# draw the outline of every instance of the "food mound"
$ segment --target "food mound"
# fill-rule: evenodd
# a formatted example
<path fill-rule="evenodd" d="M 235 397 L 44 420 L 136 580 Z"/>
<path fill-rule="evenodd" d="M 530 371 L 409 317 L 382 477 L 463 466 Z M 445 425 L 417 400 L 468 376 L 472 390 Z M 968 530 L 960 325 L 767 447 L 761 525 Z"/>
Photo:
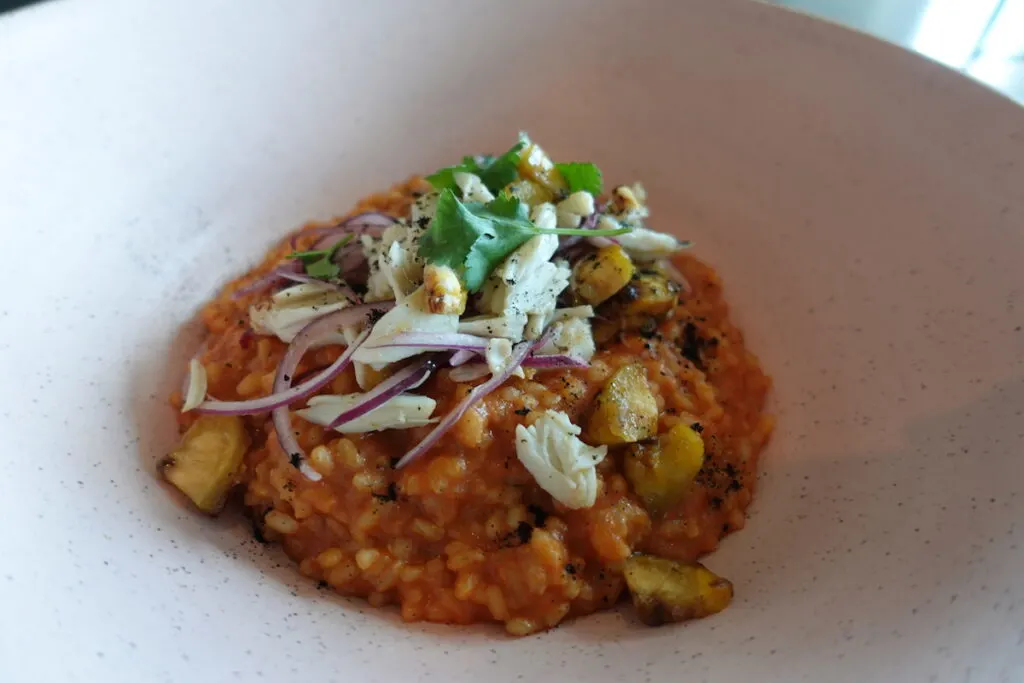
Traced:
<path fill-rule="evenodd" d="M 189 365 L 185 388 L 171 399 L 180 409 L 181 443 L 159 466 L 164 477 L 204 512 L 216 515 L 235 492 L 252 518 L 257 537 L 280 544 L 305 575 L 345 595 L 364 596 L 372 606 L 397 605 L 403 619 L 449 623 L 502 622 L 509 634 L 522 635 L 553 627 L 564 619 L 614 607 L 628 592 L 643 623 L 655 625 L 714 614 L 732 600 L 732 585 L 697 562 L 726 534 L 743 527 L 756 477 L 758 456 L 773 427 L 763 408 L 770 382 L 730 320 L 716 272 L 684 251 L 688 244 L 647 227 L 646 195 L 640 184 L 603 190 L 601 172 L 591 163 L 555 163 L 525 136 L 500 157 L 479 156 L 365 199 L 343 221 L 307 225 L 274 248 L 258 268 L 227 286 L 201 313 L 208 335 Z"/>

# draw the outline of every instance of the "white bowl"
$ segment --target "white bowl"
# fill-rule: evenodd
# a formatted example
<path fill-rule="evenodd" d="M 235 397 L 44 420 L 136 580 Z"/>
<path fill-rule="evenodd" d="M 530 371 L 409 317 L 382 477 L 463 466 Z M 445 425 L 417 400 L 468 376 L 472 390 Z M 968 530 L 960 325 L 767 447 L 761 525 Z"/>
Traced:
<path fill-rule="evenodd" d="M 1012 681 L 1024 679 L 1024 493 L 1020 456 L 1024 442 L 1024 109 L 934 64 L 854 33 L 767 6 L 738 1 L 386 2 L 125 2 L 51 3 L 0 20 L 0 217 L 7 259 L 0 273 L 0 406 L 3 542 L 0 558 L 0 681 L 25 681 L 478 680 L 897 681 Z M 344 212 L 356 198 L 415 171 L 432 170 L 469 150 L 499 149 L 522 128 L 561 157 L 596 160 L 613 181 L 645 180 L 652 197 L 655 225 L 697 240 L 697 254 L 718 266 L 750 342 L 776 380 L 774 410 L 780 418 L 750 523 L 708 561 L 737 585 L 735 605 L 715 618 L 650 631 L 620 612 L 585 618 L 531 638 L 509 640 L 498 628 L 405 625 L 395 615 L 318 591 L 278 554 L 256 547 L 237 518 L 214 522 L 187 512 L 157 483 L 152 464 L 174 441 L 173 413 L 166 403 L 196 333 L 183 325 L 223 280 L 254 262 L 275 237 L 306 220 Z"/>

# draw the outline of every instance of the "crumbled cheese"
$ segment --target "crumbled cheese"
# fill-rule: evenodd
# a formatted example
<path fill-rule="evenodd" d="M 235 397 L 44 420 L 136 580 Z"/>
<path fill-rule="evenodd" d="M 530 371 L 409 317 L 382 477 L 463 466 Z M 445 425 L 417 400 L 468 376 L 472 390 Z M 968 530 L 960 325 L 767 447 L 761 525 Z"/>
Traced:
<path fill-rule="evenodd" d="M 208 386 L 206 369 L 197 358 L 192 358 L 189 364 L 189 375 L 187 392 L 181 410 L 182 413 L 192 410 L 200 405 L 205 400 Z"/>
<path fill-rule="evenodd" d="M 528 316 L 532 314 L 547 316 L 555 309 L 558 295 L 568 286 L 571 270 L 565 261 L 550 262 L 558 246 L 558 238 L 553 235 L 539 235 L 529 240 L 513 252 L 490 274 L 482 289 L 481 308 L 495 315 Z M 509 337 L 516 341 L 521 341 L 516 337 Z"/>
<path fill-rule="evenodd" d="M 259 334 L 276 336 L 285 342 L 291 342 L 300 330 L 314 320 L 334 311 L 340 310 L 351 304 L 344 294 L 335 290 L 311 290 L 310 285 L 300 284 L 277 293 L 269 300 L 262 301 L 252 305 L 249 311 L 252 329 Z"/>
<path fill-rule="evenodd" d="M 489 339 L 484 356 L 486 364 L 493 375 L 498 375 L 503 373 L 507 369 L 513 350 L 513 344 L 509 339 L 499 338 Z M 521 367 L 516 367 L 512 374 L 518 377 L 526 377 Z"/>
<path fill-rule="evenodd" d="M 436 406 L 436 401 L 426 396 L 402 394 L 390 399 L 376 408 L 355 419 L 335 427 L 336 431 L 343 433 L 358 433 L 391 429 L 404 429 L 427 425 L 437 421 L 430 418 Z M 343 412 L 354 407 L 365 399 L 365 394 L 347 394 L 345 395 L 321 395 L 310 398 L 306 408 L 296 411 L 296 415 L 310 422 L 326 427 Z"/>
<path fill-rule="evenodd" d="M 516 430 L 516 452 L 519 460 L 542 488 L 563 505 L 575 509 L 592 507 L 596 500 L 598 486 L 596 466 L 607 455 L 607 446 L 589 447 L 578 438 L 581 428 L 573 424 L 564 412 L 548 410 L 541 414 L 531 426 L 517 425 Z"/>
<path fill-rule="evenodd" d="M 596 347 L 593 337 L 590 323 L 584 318 L 572 317 L 553 324 L 551 330 L 551 335 L 547 341 L 536 353 L 546 355 L 566 355 L 588 361 L 592 358 L 596 351 Z"/>
<path fill-rule="evenodd" d="M 429 313 L 424 288 L 420 287 L 390 310 L 376 322 L 367 340 L 353 354 L 354 361 L 368 364 L 375 369 L 380 369 L 387 365 L 422 353 L 422 349 L 404 347 L 372 348 L 387 343 L 389 339 L 399 334 L 411 331 L 437 333 L 457 332 L 459 325 L 459 316 L 454 314 Z"/>
<path fill-rule="evenodd" d="M 494 196 L 479 177 L 474 174 L 462 172 L 455 172 L 453 176 L 455 183 L 460 189 L 463 195 L 462 200 L 468 202 L 475 202 L 484 204 L 494 200 Z"/>
<path fill-rule="evenodd" d="M 579 226 L 583 218 L 594 213 L 595 209 L 594 198 L 589 192 L 579 191 L 571 194 L 557 205 L 556 212 L 557 226 L 565 228 L 575 228 Z"/>

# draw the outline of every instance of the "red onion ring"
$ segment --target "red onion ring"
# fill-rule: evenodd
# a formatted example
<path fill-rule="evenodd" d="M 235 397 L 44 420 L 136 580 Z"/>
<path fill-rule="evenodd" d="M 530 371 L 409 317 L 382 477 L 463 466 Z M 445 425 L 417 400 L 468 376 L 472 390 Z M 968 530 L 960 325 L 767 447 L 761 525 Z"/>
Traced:
<path fill-rule="evenodd" d="M 303 356 L 318 340 L 331 333 L 331 327 L 324 325 L 313 328 L 324 320 L 322 319 L 309 324 L 297 335 L 279 364 L 272 389 L 275 393 L 288 391 L 291 386 L 291 379 Z M 272 420 L 279 443 L 284 452 L 299 469 L 302 474 L 312 481 L 321 480 L 321 475 L 309 465 L 305 453 L 299 444 L 292 429 L 290 411 L 287 405 L 276 407 L 272 412 Z M 321 386 L 326 384 L 350 364 L 352 355 L 370 334 L 371 327 L 367 326 L 363 331 L 348 347 L 338 360 L 316 377 L 321 378 L 333 369 L 333 374 Z"/>
<path fill-rule="evenodd" d="M 522 362 L 522 366 L 539 369 L 572 368 L 589 368 L 589 363 L 583 359 L 566 354 L 546 354 L 544 355 L 532 355 L 528 357 Z"/>
<path fill-rule="evenodd" d="M 318 238 L 315 249 L 325 249 L 333 245 L 336 239 L 326 246 L 320 246 L 327 238 L 332 238 L 354 233 L 358 236 L 364 233 L 378 236 L 388 227 L 397 223 L 398 219 L 382 212 L 365 212 L 349 217 L 334 225 L 314 227 L 299 231 L 292 236 L 289 243 L 293 250 L 297 248 L 298 240 L 303 237 L 309 236 Z"/>
<path fill-rule="evenodd" d="M 195 409 L 199 413 L 222 415 L 252 415 L 268 412 L 307 397 L 324 386 L 345 369 L 358 344 L 353 343 L 333 364 L 307 382 L 260 398 L 238 401 L 227 401 L 207 400 Z M 285 360 L 291 361 L 292 349 L 303 352 L 312 345 L 326 337 L 336 334 L 340 328 L 357 323 L 365 319 L 372 310 L 387 310 L 394 302 L 379 302 L 350 307 L 330 313 L 310 323 L 300 331 L 289 347 L 278 369 L 285 365 Z M 290 383 L 291 373 L 282 373 L 288 375 Z"/>
<path fill-rule="evenodd" d="M 352 290 L 347 284 L 320 279 L 301 273 L 289 273 L 281 273 L 282 278 L 293 282 L 305 284 L 315 284 L 322 285 L 326 288 L 337 292 L 345 296 L 352 303 L 362 303 L 361 297 Z"/>
<path fill-rule="evenodd" d="M 433 358 L 426 358 L 421 363 L 407 366 L 403 368 L 365 394 L 361 402 L 338 415 L 326 428 L 332 429 L 351 421 L 379 407 L 392 398 L 424 382 L 437 366 L 437 360 Z"/>
<path fill-rule="evenodd" d="M 284 262 L 262 276 L 232 293 L 232 299 L 238 299 L 250 295 L 268 288 L 287 274 L 298 273 L 302 273 L 302 265 L 297 259 Z"/>
<path fill-rule="evenodd" d="M 450 412 L 442 420 L 423 440 L 404 455 L 395 466 L 396 470 L 404 467 L 418 459 L 428 452 L 474 404 L 499 387 L 510 377 L 530 353 L 545 344 L 550 335 L 550 330 L 535 342 L 524 341 L 515 345 L 504 370 L 483 383 L 473 388 L 467 396 Z"/>

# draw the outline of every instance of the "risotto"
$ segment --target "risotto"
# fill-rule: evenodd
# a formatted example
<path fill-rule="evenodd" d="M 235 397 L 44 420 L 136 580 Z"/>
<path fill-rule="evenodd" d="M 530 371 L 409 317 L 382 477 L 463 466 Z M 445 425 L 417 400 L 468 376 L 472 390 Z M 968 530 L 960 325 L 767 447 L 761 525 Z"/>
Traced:
<path fill-rule="evenodd" d="M 342 221 L 307 225 L 281 242 L 256 269 L 231 283 L 201 311 L 208 337 L 189 365 L 185 388 L 171 400 L 180 410 L 181 444 L 159 464 L 164 477 L 202 511 L 212 515 L 237 498 L 252 518 L 257 538 L 280 544 L 302 574 L 342 594 L 363 597 L 373 606 L 395 605 L 404 620 L 462 624 L 499 621 L 511 635 L 526 635 L 611 606 L 629 595 L 642 621 L 654 625 L 714 614 L 729 605 L 733 586 L 698 562 L 725 535 L 743 527 L 756 480 L 758 456 L 773 427 L 763 405 L 771 383 L 731 322 L 716 272 L 684 250 L 689 245 L 650 229 L 643 186 L 618 186 L 605 193 L 600 172 L 592 163 L 554 164 L 539 146 L 525 138 L 499 157 L 466 157 L 462 163 L 367 197 Z"/>

